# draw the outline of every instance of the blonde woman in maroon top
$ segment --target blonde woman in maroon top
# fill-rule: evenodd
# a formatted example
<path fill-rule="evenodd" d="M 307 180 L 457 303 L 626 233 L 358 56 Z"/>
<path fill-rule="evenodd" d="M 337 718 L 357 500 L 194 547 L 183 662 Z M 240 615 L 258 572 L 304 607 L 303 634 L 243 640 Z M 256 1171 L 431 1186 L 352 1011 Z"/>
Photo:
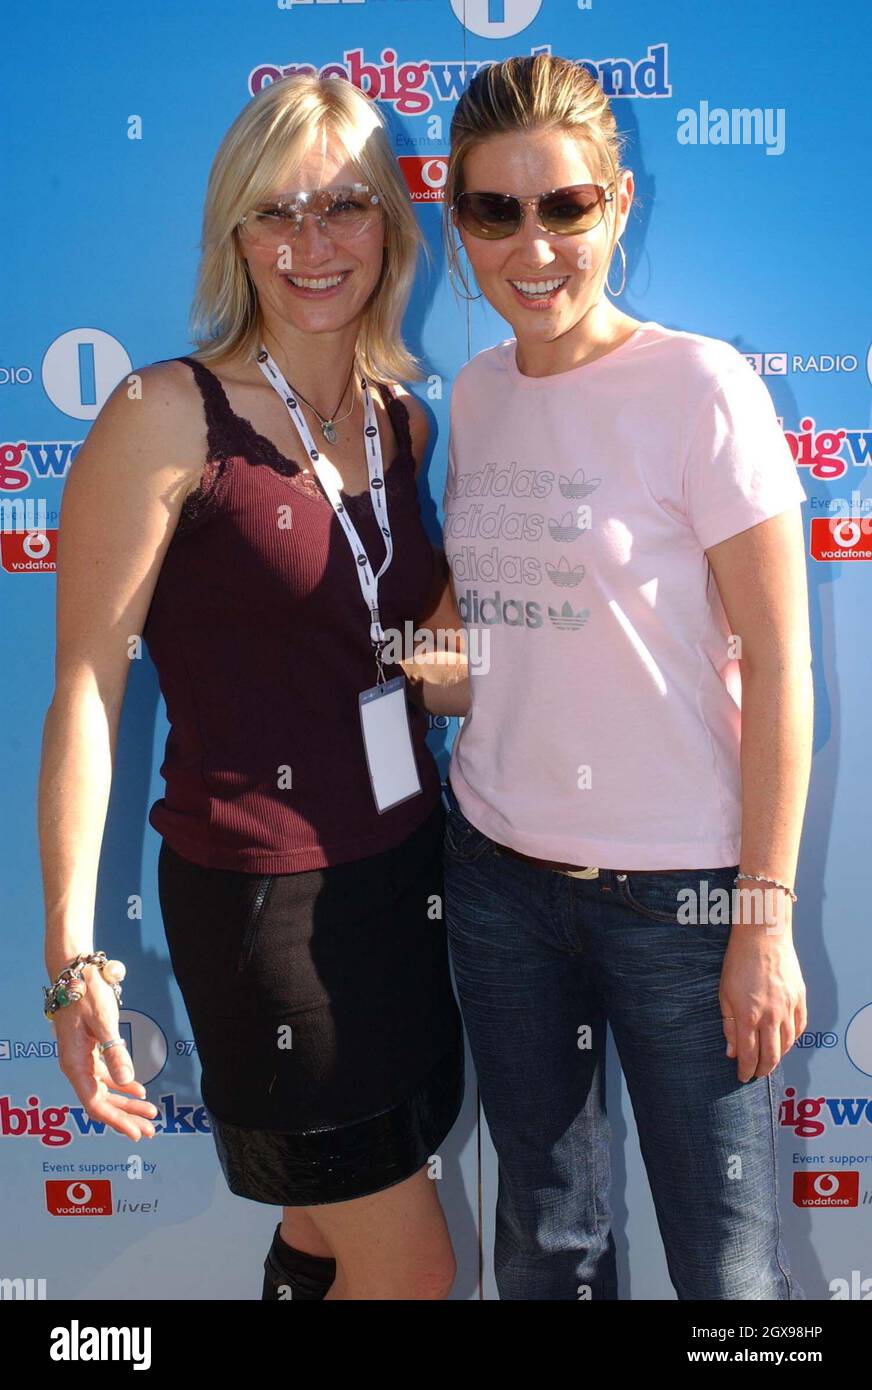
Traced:
<path fill-rule="evenodd" d="M 171 727 L 161 771 L 168 786 L 148 817 L 161 836 L 158 892 L 169 949 L 202 1064 L 201 1091 L 230 1190 L 284 1209 L 266 1263 L 263 1298 L 442 1299 L 454 1280 L 452 1251 L 429 1164 L 456 1118 L 464 1089 L 461 1027 L 450 985 L 441 902 L 442 802 L 423 709 L 407 704 L 402 673 L 383 645 L 411 619 L 460 627 L 419 511 L 416 475 L 428 442 L 424 409 L 395 381 L 420 375 L 399 334 L 421 237 L 380 116 L 369 99 L 348 83 L 302 77 L 275 83 L 256 96 L 230 127 L 210 172 L 195 316 L 196 354 L 150 365 L 114 388 L 73 466 L 64 495 L 60 536 L 56 691 L 46 720 L 40 792 L 40 826 L 47 915 L 46 964 L 51 981 L 92 946 L 95 887 L 131 638 L 143 635 L 158 671 Z M 155 1135 L 154 1114 L 118 1034 L 117 992 L 97 961 L 84 964 L 76 998 L 52 993 L 61 1067 L 91 1117 L 133 1140 Z"/>

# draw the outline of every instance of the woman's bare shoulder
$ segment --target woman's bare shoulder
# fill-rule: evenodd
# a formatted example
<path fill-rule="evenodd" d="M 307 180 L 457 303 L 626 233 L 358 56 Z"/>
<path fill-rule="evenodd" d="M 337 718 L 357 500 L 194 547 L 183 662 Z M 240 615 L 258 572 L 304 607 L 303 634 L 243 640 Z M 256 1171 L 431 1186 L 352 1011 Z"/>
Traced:
<path fill-rule="evenodd" d="M 141 387 L 141 398 L 155 407 L 159 404 L 162 412 L 169 412 L 174 420 L 182 424 L 202 411 L 202 397 L 194 374 L 189 364 L 179 359 L 171 359 L 156 362 L 134 369 L 125 380 L 131 384 L 138 381 Z"/>
<path fill-rule="evenodd" d="M 133 367 L 121 378 L 108 397 L 98 417 L 108 415 L 118 422 L 126 417 L 132 422 L 138 414 L 151 416 L 172 417 L 173 422 L 184 423 L 194 412 L 200 396 L 194 376 L 189 366 L 179 360 L 167 360 Z"/>
<path fill-rule="evenodd" d="M 114 459 L 119 470 L 123 459 L 129 459 L 138 472 L 144 471 L 180 482 L 188 492 L 193 490 L 199 481 L 207 449 L 207 430 L 202 397 L 189 366 L 176 359 L 134 367 L 118 382 L 105 401 L 91 427 L 74 465 L 78 477 L 101 469 L 104 460 Z"/>

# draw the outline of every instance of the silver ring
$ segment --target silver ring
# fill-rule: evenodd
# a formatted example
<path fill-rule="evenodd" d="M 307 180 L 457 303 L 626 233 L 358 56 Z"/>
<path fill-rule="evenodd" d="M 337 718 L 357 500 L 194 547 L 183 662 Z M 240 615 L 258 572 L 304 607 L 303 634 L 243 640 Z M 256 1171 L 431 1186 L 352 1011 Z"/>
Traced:
<path fill-rule="evenodd" d="M 99 1043 L 98 1046 L 101 1053 L 117 1045 L 124 1045 L 124 1041 L 121 1037 L 104 1042 Z"/>

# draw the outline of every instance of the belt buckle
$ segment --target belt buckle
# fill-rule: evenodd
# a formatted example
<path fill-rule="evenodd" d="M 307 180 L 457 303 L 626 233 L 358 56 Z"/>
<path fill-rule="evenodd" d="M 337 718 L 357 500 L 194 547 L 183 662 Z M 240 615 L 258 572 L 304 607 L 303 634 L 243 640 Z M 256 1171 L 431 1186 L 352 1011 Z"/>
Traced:
<path fill-rule="evenodd" d="M 569 876 L 582 879 L 593 879 L 599 876 L 599 868 L 590 866 L 575 870 L 563 870 L 562 872 Z"/>

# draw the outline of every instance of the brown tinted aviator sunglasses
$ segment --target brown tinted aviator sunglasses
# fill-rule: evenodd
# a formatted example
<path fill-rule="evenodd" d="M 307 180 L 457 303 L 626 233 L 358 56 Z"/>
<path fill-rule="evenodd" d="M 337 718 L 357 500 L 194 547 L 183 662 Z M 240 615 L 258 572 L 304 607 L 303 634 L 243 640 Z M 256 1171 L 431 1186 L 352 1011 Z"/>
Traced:
<path fill-rule="evenodd" d="M 606 203 L 614 199 L 614 194 L 597 184 L 580 184 L 551 190 L 528 198 L 499 193 L 473 191 L 460 193 L 452 207 L 461 226 L 472 235 L 484 239 L 502 239 L 516 234 L 523 226 L 524 208 L 528 205 L 536 207 L 537 224 L 549 233 L 561 235 L 574 235 L 591 230 L 603 219 Z"/>

